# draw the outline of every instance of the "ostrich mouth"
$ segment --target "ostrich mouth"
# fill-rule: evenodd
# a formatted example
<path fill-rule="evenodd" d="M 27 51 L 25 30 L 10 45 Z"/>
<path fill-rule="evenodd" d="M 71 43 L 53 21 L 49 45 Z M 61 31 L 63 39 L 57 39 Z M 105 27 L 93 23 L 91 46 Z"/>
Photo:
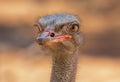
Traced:
<path fill-rule="evenodd" d="M 51 36 L 49 32 L 43 32 L 41 35 L 36 38 L 36 42 L 40 45 L 45 45 L 51 43 L 57 43 L 65 41 L 68 41 L 72 39 L 72 35 L 64 34 L 55 34 L 55 32 L 53 36 Z"/>

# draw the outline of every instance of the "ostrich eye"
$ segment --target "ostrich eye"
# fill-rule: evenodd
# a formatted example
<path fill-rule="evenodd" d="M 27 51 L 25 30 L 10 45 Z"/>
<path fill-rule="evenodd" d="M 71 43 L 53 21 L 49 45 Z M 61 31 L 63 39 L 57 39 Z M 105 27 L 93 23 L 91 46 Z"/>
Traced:
<path fill-rule="evenodd" d="M 34 24 L 34 27 L 33 28 L 36 33 L 40 33 L 44 30 L 43 29 L 42 25 L 38 24 Z"/>
<path fill-rule="evenodd" d="M 33 29 L 32 33 L 33 37 L 37 37 L 43 30 L 42 26 L 39 24 L 34 24 L 32 29 Z"/>
<path fill-rule="evenodd" d="M 77 32 L 79 29 L 79 27 L 76 23 L 74 26 L 73 24 L 70 28 L 70 31 L 73 32 Z"/>
<path fill-rule="evenodd" d="M 79 25 L 77 24 L 70 24 L 68 25 L 63 25 L 62 27 L 62 31 L 64 31 L 66 33 L 73 33 L 78 31 L 79 29 Z"/>

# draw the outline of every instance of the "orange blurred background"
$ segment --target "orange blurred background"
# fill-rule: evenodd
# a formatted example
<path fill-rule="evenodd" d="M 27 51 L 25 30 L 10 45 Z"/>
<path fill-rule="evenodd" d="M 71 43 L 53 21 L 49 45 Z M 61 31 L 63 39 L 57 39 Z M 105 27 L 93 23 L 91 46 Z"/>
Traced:
<path fill-rule="evenodd" d="M 76 82 L 120 82 L 120 27 L 120 1 L 118 0 L 13 0 L 15 1 L 9 0 L 11 1 L 7 0 L 2 1 L 2 0 L 0 2 L 0 82 L 49 82 L 51 69 L 51 56 L 48 51 L 44 51 L 44 49 L 43 49 L 34 42 L 34 38 L 35 38 L 32 34 L 32 27 L 33 25 L 40 16 L 57 13 L 67 13 L 74 14 L 79 16 L 81 20 L 81 29 L 84 35 L 85 39 L 83 47 L 81 48 L 80 55 L 80 60 L 79 60 L 77 76 Z"/>

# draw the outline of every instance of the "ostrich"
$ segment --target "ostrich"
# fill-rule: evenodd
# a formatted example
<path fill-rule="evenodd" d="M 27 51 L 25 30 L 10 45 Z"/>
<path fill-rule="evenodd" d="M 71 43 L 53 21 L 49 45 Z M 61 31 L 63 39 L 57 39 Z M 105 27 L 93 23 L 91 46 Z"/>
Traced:
<path fill-rule="evenodd" d="M 78 50 L 82 42 L 82 35 L 80 31 L 80 23 L 78 17 L 74 15 L 70 14 L 51 14 L 53 15 L 49 15 L 41 17 L 35 25 L 39 32 L 39 34 L 36 38 L 37 43 L 40 45 L 44 46 L 52 51 L 53 55 L 52 56 L 52 70 L 50 82 L 75 82 L 76 71 L 77 69 L 78 54 Z"/>

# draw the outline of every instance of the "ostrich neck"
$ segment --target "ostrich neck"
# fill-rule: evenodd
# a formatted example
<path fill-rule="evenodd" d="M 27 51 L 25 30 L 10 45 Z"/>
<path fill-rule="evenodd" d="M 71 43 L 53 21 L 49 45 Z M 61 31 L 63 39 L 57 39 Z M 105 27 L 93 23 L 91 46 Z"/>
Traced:
<path fill-rule="evenodd" d="M 51 78 L 50 82 L 75 82 L 75 79 L 77 67 L 78 54 L 78 50 L 75 50 L 77 51 L 73 51 L 75 52 L 71 54 L 69 53 L 59 53 L 55 55 L 53 55 L 52 60 L 53 60 L 52 63 L 53 61 L 52 70 Z"/>

